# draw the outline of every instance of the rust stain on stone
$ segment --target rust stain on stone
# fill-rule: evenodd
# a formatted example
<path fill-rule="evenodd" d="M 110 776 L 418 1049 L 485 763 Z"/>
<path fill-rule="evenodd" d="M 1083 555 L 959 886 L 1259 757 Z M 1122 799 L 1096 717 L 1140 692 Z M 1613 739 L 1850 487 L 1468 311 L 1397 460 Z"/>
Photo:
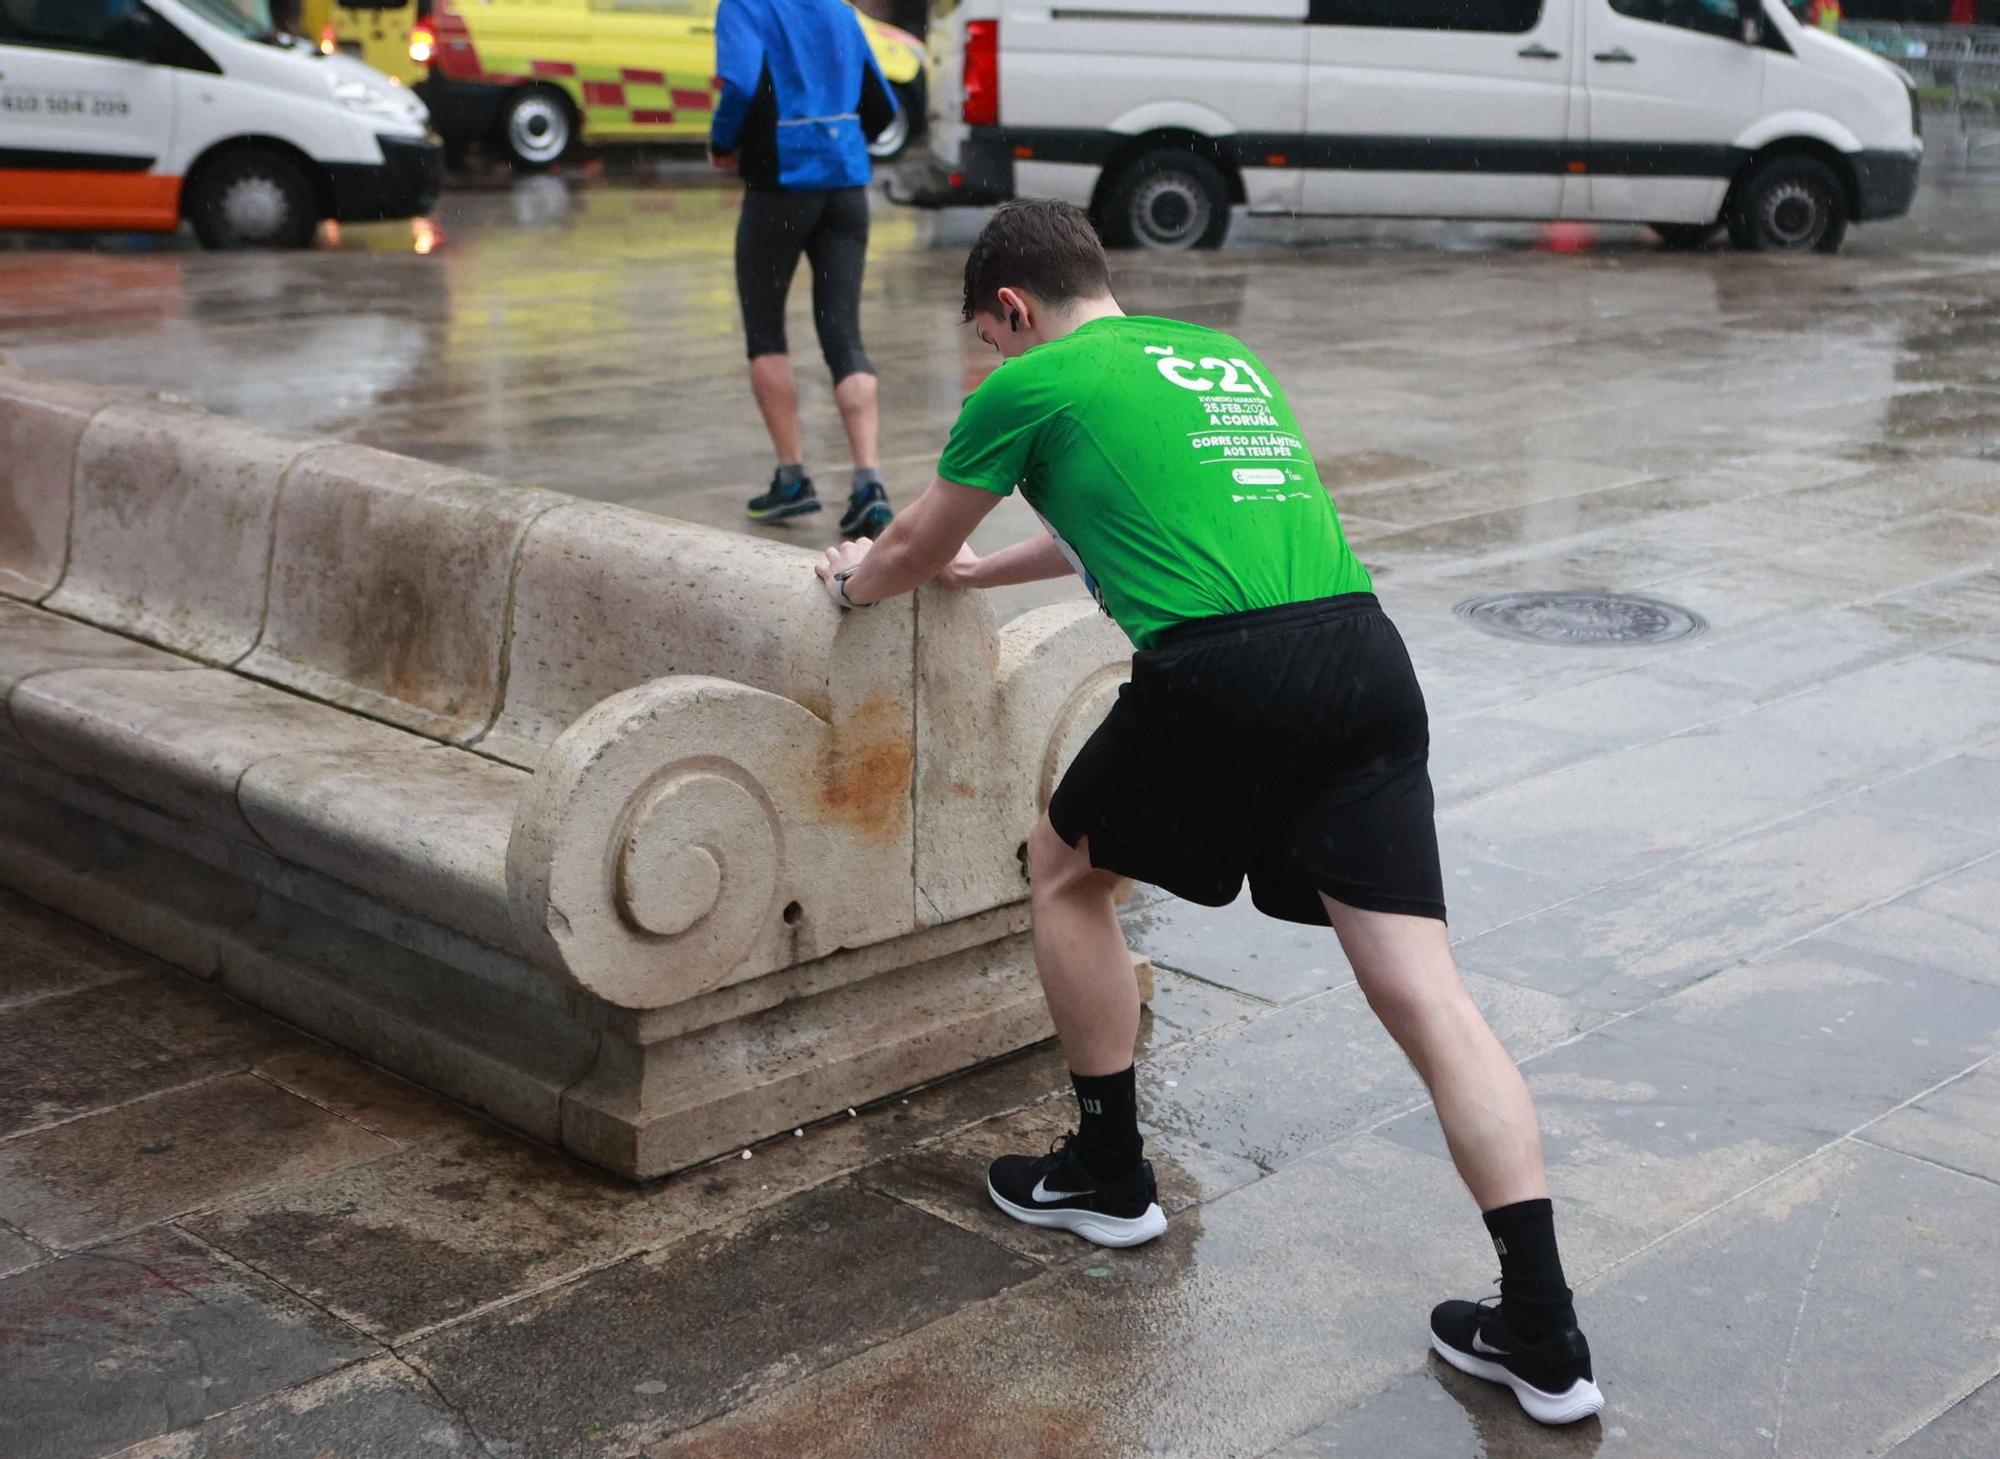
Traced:
<path fill-rule="evenodd" d="M 906 825 L 913 768 L 913 743 L 902 705 L 886 698 L 867 701 L 855 713 L 848 732 L 833 746 L 829 767 L 821 783 L 820 806 L 825 816 L 853 827 L 871 841 L 891 842 Z"/>

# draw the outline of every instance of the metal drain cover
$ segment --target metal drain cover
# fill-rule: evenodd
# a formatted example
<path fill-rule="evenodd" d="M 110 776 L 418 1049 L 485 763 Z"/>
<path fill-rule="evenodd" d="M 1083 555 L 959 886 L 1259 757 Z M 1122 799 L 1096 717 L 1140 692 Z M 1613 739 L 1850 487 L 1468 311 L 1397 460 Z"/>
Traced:
<path fill-rule="evenodd" d="M 1484 631 L 1517 641 L 1570 646 L 1625 646 L 1665 642 L 1698 633 L 1706 627 L 1705 620 L 1689 609 L 1648 597 L 1581 591 L 1512 592 L 1470 599 L 1455 606 L 1455 616 Z"/>

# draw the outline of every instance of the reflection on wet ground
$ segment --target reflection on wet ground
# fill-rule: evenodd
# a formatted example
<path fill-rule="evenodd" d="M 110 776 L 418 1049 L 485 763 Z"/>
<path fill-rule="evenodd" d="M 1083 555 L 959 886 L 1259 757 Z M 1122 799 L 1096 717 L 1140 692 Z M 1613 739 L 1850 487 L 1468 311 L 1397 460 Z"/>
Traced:
<path fill-rule="evenodd" d="M 1113 1254 L 1002 1221 L 983 1198 L 984 1162 L 1059 1135 L 1070 1117 L 1060 1057 L 1046 1047 L 642 1191 L 625 1188 L 517 1140 L 17 903 L 0 903 L 0 1274 L 0 1452 L 68 1456 L 522 1455 L 1211 1456 L 1503 1459 L 1571 1455 L 1988 1458 L 2000 1451 L 2000 261 L 1990 249 L 2000 190 L 1932 185 L 1911 220 L 1861 229 L 1838 259 L 1666 254 L 1629 229 L 1551 241 L 1536 228 L 1257 225 L 1220 255 L 1118 259 L 1126 304 L 1238 330 L 1278 369 L 1426 684 L 1454 938 L 1474 996 L 1525 1069 L 1540 1105 L 1567 1256 L 1610 1405 L 1602 1419 L 1556 1434 L 1425 1354 L 1422 1318 L 1434 1299 L 1488 1291 L 1493 1259 L 1418 1084 L 1370 1016 L 1331 938 L 1230 909 L 1148 900 L 1127 925 L 1161 969 L 1140 1060 L 1145 1119 L 1172 1225 L 1156 1246 Z M 177 249 L 0 252 L 0 347 L 30 369 L 177 389 L 226 410 L 726 525 L 765 468 L 762 436 L 743 388 L 727 262 L 733 203 L 717 190 L 569 189 L 549 182 L 453 199 L 434 229 L 363 228 L 304 258 L 217 258 Z M 960 396 L 992 363 L 956 321 L 956 274 L 973 219 L 879 213 L 866 323 L 883 380 L 891 483 L 903 500 L 921 486 Z M 1641 591 L 1700 612 L 1706 633 L 1657 647 L 1555 648 L 1482 636 L 1450 612 L 1466 597 L 1533 587 Z M 831 399 L 805 371 L 813 464 L 838 472 Z"/>

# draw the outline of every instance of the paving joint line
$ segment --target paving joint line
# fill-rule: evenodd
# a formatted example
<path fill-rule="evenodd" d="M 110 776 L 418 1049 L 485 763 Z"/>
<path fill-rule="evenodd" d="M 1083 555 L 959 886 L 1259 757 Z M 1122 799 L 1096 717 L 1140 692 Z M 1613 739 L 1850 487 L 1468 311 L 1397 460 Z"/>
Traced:
<path fill-rule="evenodd" d="M 1848 1136 L 1851 1142 L 1901 1159 L 1905 1159 L 1959 1177 L 2000 1188 L 2000 1179 L 1964 1169 L 1936 1159 L 1884 1144 L 1860 1135 Z"/>

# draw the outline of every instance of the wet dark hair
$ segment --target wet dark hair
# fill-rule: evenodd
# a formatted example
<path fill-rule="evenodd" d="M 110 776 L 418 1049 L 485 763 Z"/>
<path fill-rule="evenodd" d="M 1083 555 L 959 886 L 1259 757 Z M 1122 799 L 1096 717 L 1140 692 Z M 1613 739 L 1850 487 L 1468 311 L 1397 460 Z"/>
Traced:
<path fill-rule="evenodd" d="M 963 318 L 969 322 L 980 310 L 999 317 L 998 290 L 1003 286 L 1021 290 L 1048 304 L 1058 305 L 1080 297 L 1102 297 L 1112 293 L 1105 249 L 1086 213 L 1069 203 L 1046 199 L 1017 199 L 1004 204 L 993 213 L 969 252 L 964 271 Z"/>

